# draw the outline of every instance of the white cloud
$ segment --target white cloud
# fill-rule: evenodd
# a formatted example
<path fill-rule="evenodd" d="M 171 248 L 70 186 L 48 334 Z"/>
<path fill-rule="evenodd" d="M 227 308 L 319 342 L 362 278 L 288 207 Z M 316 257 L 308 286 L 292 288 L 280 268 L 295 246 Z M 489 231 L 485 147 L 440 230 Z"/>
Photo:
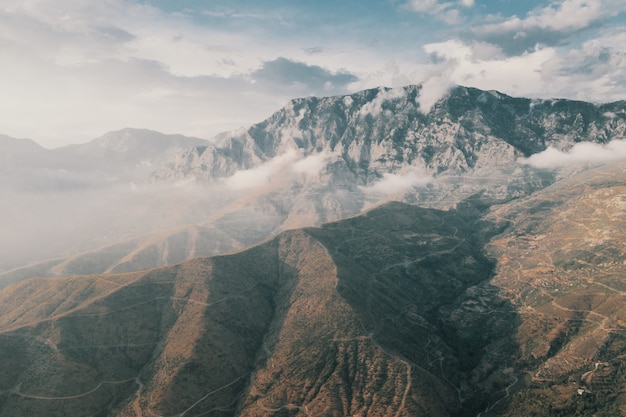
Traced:
<path fill-rule="evenodd" d="M 452 80 L 444 76 L 442 77 L 435 77 L 430 79 L 423 83 L 418 96 L 417 95 L 416 100 L 419 105 L 419 111 L 424 114 L 428 114 L 436 102 L 443 98 L 453 86 Z"/>
<path fill-rule="evenodd" d="M 436 64 L 431 65 L 432 72 L 430 78 L 438 79 L 438 82 L 432 81 L 431 86 L 435 92 L 445 93 L 445 87 L 451 83 L 489 90 L 498 90 L 508 94 L 535 97 L 544 97 L 550 93 L 551 86 L 544 82 L 542 70 L 544 64 L 556 56 L 557 51 L 553 48 L 543 48 L 517 56 L 510 57 L 502 56 L 498 48 L 481 42 L 464 43 L 456 40 L 424 45 L 424 50 L 437 58 Z"/>
<path fill-rule="evenodd" d="M 626 28 L 619 31 L 606 32 L 604 35 L 586 42 L 578 48 L 573 48 L 544 62 L 541 68 L 542 79 L 550 89 L 560 96 L 591 101 L 598 101 L 599 96 L 605 101 L 620 100 L 624 98 L 626 81 Z"/>
<path fill-rule="evenodd" d="M 165 13 L 153 7 L 124 0 L 93 2 L 74 0 L 9 0 L 0 3 L 0 61 L 12 64 L 0 66 L 0 91 L 5 99 L 0 101 L 0 124 L 5 134 L 17 137 L 30 137 L 46 146 L 89 141 L 107 131 L 128 127 L 145 127 L 161 131 L 209 138 L 221 132 L 263 120 L 290 99 L 301 95 L 345 93 L 345 83 L 357 78 L 342 69 L 342 62 L 350 62 L 350 53 L 342 54 L 331 69 L 312 64 L 311 59 L 328 62 L 324 56 L 307 57 L 300 47 L 287 41 L 279 49 L 273 41 L 251 32 L 221 30 L 197 24 L 189 17 Z M 301 54 L 307 61 L 297 61 L 304 88 L 269 88 L 268 83 L 255 82 L 250 75 L 268 62 L 276 62 L 278 49 L 286 54 Z"/>
<path fill-rule="evenodd" d="M 423 83 L 441 92 L 451 83 L 498 90 L 515 95 L 538 97 L 558 96 L 601 101 L 626 96 L 623 56 L 625 40 L 620 27 L 604 28 L 604 36 L 575 47 L 552 46 L 524 49 L 525 53 L 514 54 L 496 39 L 504 37 L 498 31 L 489 42 L 451 41 L 427 44 L 424 50 L 414 46 L 417 30 L 392 43 L 360 35 L 333 36 L 320 32 L 304 41 L 305 27 L 295 36 L 278 37 L 244 8 L 216 10 L 217 15 L 224 15 L 224 25 L 206 25 L 186 13 L 167 13 L 149 5 L 128 0 L 87 1 L 83 0 L 7 0 L 0 2 L 0 61 L 11 65 L 0 65 L 0 122 L 2 133 L 17 137 L 30 137 L 47 146 L 87 141 L 107 131 L 133 126 L 209 138 L 220 132 L 261 121 L 294 96 L 329 95 L 382 86 L 394 87 Z M 491 17 L 496 26 L 510 27 L 510 36 L 534 47 L 537 38 L 530 29 L 549 25 L 573 28 L 595 23 L 626 9 L 626 4 L 616 0 L 589 0 L 586 7 L 581 1 L 567 0 L 537 10 L 516 20 Z M 470 0 L 397 1 L 407 10 L 449 20 L 460 19 L 475 2 Z M 228 26 L 230 18 L 246 22 L 235 30 Z M 373 115 L 384 108 L 378 102 L 369 108 Z M 396 35 L 405 34 L 401 28 L 388 30 Z M 422 108 L 429 107 L 424 93 Z M 439 24 L 429 22 L 428 31 Z M 432 34 L 418 39 L 434 39 Z M 429 53 L 435 62 L 427 62 Z"/>
<path fill-rule="evenodd" d="M 382 179 L 375 183 L 366 187 L 360 187 L 366 194 L 385 195 L 389 195 L 408 192 L 415 187 L 423 186 L 432 181 L 432 177 L 428 176 L 417 169 L 411 169 L 405 172 L 396 174 L 388 173 L 384 173 Z"/>
<path fill-rule="evenodd" d="M 561 45 L 570 35 L 618 15 L 626 11 L 626 3 L 621 0 L 563 0 L 558 2 L 553 2 L 548 6 L 532 10 L 524 17 L 513 16 L 503 20 L 491 17 L 500 21 L 473 28 L 473 32 L 478 38 L 499 44 L 509 53 L 514 54 L 537 47 L 539 45 Z"/>
<path fill-rule="evenodd" d="M 488 90 L 497 90 L 509 95 L 533 98 L 565 98 L 597 102 L 622 101 L 626 95 L 626 27 L 617 27 L 603 30 L 593 38 L 579 45 L 567 47 L 540 47 L 512 56 L 504 54 L 499 46 L 487 42 L 451 40 L 423 45 L 424 52 L 432 57 L 430 64 L 417 65 L 412 68 L 399 65 L 390 67 L 386 73 L 387 78 L 379 78 L 379 82 L 385 82 L 389 85 L 421 84 L 427 84 L 420 99 L 422 110 L 427 109 L 445 94 L 447 87 L 452 84 L 468 86 Z"/>
<path fill-rule="evenodd" d="M 472 50 L 470 46 L 457 40 L 450 40 L 442 42 L 429 44 L 424 45 L 423 49 L 424 49 L 426 53 L 445 60 L 456 59 L 466 59 L 470 58 L 472 54 Z"/>
<path fill-rule="evenodd" d="M 527 158 L 519 158 L 518 163 L 544 169 L 554 169 L 573 165 L 580 166 L 601 164 L 618 161 L 626 159 L 626 140 L 614 140 L 605 145 L 586 142 L 577 143 L 572 148 L 567 151 L 562 151 L 551 147 L 542 152 L 533 155 Z"/>
<path fill-rule="evenodd" d="M 449 24 L 457 24 L 462 22 L 462 18 L 457 6 L 469 8 L 474 6 L 474 0 L 458 0 L 456 3 L 452 1 L 426 0 L 409 0 L 403 7 L 414 12 L 432 15 Z"/>
<path fill-rule="evenodd" d="M 452 3 L 446 3 L 442 4 L 437 0 L 412 0 L 407 3 L 407 7 L 416 12 L 426 13 L 431 14 L 435 14 L 440 12 L 447 8 Z"/>
<path fill-rule="evenodd" d="M 292 168 L 293 172 L 300 174 L 304 174 L 308 176 L 316 176 L 320 174 L 326 167 L 333 158 L 333 154 L 329 151 L 323 151 L 318 153 L 310 155 L 303 159 L 297 161 L 293 164 Z"/>
<path fill-rule="evenodd" d="M 297 160 L 301 158 L 301 154 L 298 150 L 292 149 L 268 161 L 263 164 L 251 169 L 238 171 L 230 177 L 223 179 L 224 184 L 230 189 L 237 191 L 260 187 L 269 183 L 273 180 L 279 178 L 286 172 L 288 167 L 292 166 Z"/>
<path fill-rule="evenodd" d="M 316 176 L 320 174 L 324 169 L 335 157 L 331 152 L 326 150 L 321 152 L 304 157 L 302 149 L 291 148 L 270 160 L 252 169 L 242 170 L 238 171 L 230 177 L 222 179 L 222 183 L 229 189 L 235 191 L 243 191 L 264 186 L 273 182 L 293 179 L 295 175 Z"/>
<path fill-rule="evenodd" d="M 69 142 L 84 142 L 110 130 L 128 126 L 149 127 L 159 130 L 209 137 L 222 130 L 232 129 L 249 122 L 252 107 L 268 104 L 268 98 L 249 93 L 249 84 L 241 77 L 223 77 L 211 75 L 220 71 L 218 55 L 209 66 L 209 49 L 199 43 L 198 38 L 215 39 L 210 33 L 194 31 L 192 26 L 165 15 L 153 8 L 121 0 L 91 2 L 70 0 L 48 1 L 8 1 L 0 4 L 0 21 L 2 44 L 0 59 L 12 65 L 0 65 L 0 89 L 5 100 L 0 100 L 0 121 L 4 133 L 20 137 L 31 137 L 49 146 L 59 145 Z M 173 40 L 175 31 L 193 33 L 191 42 L 185 38 L 177 43 Z M 256 120 L 266 116 L 268 111 L 257 111 L 252 115 Z M 217 103 L 213 100 L 205 100 L 207 96 L 223 98 Z M 236 114 L 247 113 L 247 117 L 239 119 Z M 240 97 L 244 91 L 247 95 L 245 100 Z M 146 45 L 155 45 L 153 52 Z M 199 74 L 202 64 L 205 72 Z"/>
<path fill-rule="evenodd" d="M 387 102 L 406 97 L 406 92 L 403 88 L 386 89 L 380 89 L 375 98 L 360 108 L 359 115 L 364 118 L 367 115 L 371 115 L 375 117 L 379 116 L 383 111 L 383 105 Z"/>
<path fill-rule="evenodd" d="M 502 28 L 516 31 L 534 27 L 544 28 L 559 31 L 569 31 L 581 29 L 587 27 L 594 22 L 608 17 L 615 16 L 626 9 L 626 4 L 620 0 L 565 0 L 559 3 L 554 3 L 547 7 L 531 11 L 525 19 L 512 19 L 501 24 Z"/>

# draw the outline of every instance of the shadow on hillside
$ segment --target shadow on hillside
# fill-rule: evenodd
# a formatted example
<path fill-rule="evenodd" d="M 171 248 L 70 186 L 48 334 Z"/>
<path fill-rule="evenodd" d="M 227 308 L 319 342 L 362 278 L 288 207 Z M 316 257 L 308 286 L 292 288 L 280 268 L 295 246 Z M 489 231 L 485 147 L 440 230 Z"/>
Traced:
<path fill-rule="evenodd" d="M 290 298 L 290 294 L 276 294 L 282 291 L 292 291 L 291 287 L 281 285 L 281 276 L 294 273 L 290 267 L 281 262 L 277 252 L 278 238 L 269 242 L 238 253 L 210 258 L 211 270 L 201 284 L 208 295 L 201 317 L 197 317 L 199 333 L 192 347 L 193 351 L 189 360 L 179 368 L 169 383 L 168 396 L 159 400 L 159 410 L 168 415 L 185 412 L 184 406 L 194 414 L 210 413 L 214 415 L 234 415 L 244 397 L 253 372 L 268 359 L 271 347 L 265 345 L 270 326 L 280 328 L 284 318 L 277 309 L 276 298 L 280 296 Z"/>
<path fill-rule="evenodd" d="M 365 329 L 383 350 L 411 364 L 415 381 L 433 379 L 446 386 L 455 401 L 445 404 L 448 415 L 474 416 L 490 408 L 505 403 L 509 391 L 521 377 L 512 366 L 519 350 L 513 337 L 520 320 L 513 306 L 490 281 L 495 271 L 495 263 L 484 255 L 484 246 L 488 239 L 499 231 L 497 227 L 481 220 L 481 207 L 464 201 L 456 210 L 442 211 L 394 203 L 382 207 L 357 218 L 325 226 L 312 232 L 329 248 L 338 267 L 339 284 L 338 291 L 357 313 Z M 429 404 L 416 404 L 424 409 Z"/>

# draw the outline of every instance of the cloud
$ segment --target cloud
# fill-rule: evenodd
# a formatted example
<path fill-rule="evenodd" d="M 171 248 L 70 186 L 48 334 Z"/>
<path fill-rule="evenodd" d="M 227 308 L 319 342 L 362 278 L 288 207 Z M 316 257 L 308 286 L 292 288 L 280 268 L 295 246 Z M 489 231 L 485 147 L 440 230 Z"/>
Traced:
<path fill-rule="evenodd" d="M 427 0 L 411 0 L 403 5 L 403 8 L 415 12 L 434 16 L 448 24 L 457 24 L 462 22 L 462 18 L 458 6 L 469 8 L 474 6 L 474 0 L 460 0 L 456 2 L 451 1 Z"/>
<path fill-rule="evenodd" d="M 362 117 L 369 115 L 377 117 L 383 113 L 383 105 L 387 102 L 406 97 L 406 91 L 401 88 L 396 88 L 394 89 L 379 89 L 379 90 L 375 98 L 360 108 L 359 115 Z M 351 105 L 352 102 L 348 103 L 345 98 L 343 103 L 347 106 Z"/>
<path fill-rule="evenodd" d="M 615 140 L 605 144 L 600 144 L 585 142 L 575 144 L 572 148 L 567 151 L 562 151 L 551 147 L 542 152 L 533 155 L 527 158 L 522 158 L 518 159 L 519 164 L 528 165 L 536 168 L 549 169 L 555 169 L 570 166 L 581 166 L 594 165 L 618 161 L 626 159 L 626 140 Z"/>
<path fill-rule="evenodd" d="M 431 14 L 436 14 L 441 12 L 450 7 L 452 3 L 441 3 L 437 0 L 410 0 L 405 6 L 416 12 L 426 13 Z"/>
<path fill-rule="evenodd" d="M 479 39 L 500 45 L 504 51 L 511 55 L 534 49 L 538 45 L 554 46 L 560 44 L 572 34 L 581 31 L 626 11 L 626 3 L 620 0 L 564 0 L 560 2 L 554 2 L 549 6 L 532 10 L 523 18 L 514 16 L 496 23 L 490 23 L 473 29 L 474 35 Z"/>
<path fill-rule="evenodd" d="M 626 30 L 622 29 L 608 32 L 598 38 L 587 41 L 578 48 L 573 48 L 562 54 L 556 55 L 542 64 L 541 73 L 543 80 L 550 89 L 560 96 L 592 101 L 598 101 L 598 97 L 602 97 L 604 101 L 622 100 L 626 92 L 623 87 L 626 83 Z"/>
<path fill-rule="evenodd" d="M 436 102 L 443 98 L 450 90 L 454 85 L 448 77 L 443 76 L 441 77 L 435 77 L 428 80 L 422 84 L 419 94 L 416 98 L 416 102 L 418 103 L 420 112 L 424 114 L 428 114 Z"/>
<path fill-rule="evenodd" d="M 230 177 L 223 179 L 224 184 L 230 189 L 237 191 L 260 187 L 269 183 L 283 174 L 288 171 L 288 167 L 292 166 L 297 160 L 301 158 L 301 151 L 292 149 L 254 168 L 245 170 L 238 171 Z"/>
<path fill-rule="evenodd" d="M 317 176 L 322 172 L 335 156 L 329 151 L 325 151 L 310 155 L 305 158 L 298 161 L 293 164 L 292 168 L 293 172 L 300 174 L 304 174 L 308 176 Z"/>
<path fill-rule="evenodd" d="M 425 51 L 433 57 L 433 63 L 429 66 L 424 79 L 429 82 L 434 98 L 424 104 L 432 103 L 439 94 L 445 93 L 445 89 L 450 83 L 469 86 L 489 90 L 498 90 L 508 94 L 535 97 L 545 97 L 554 89 L 544 81 L 543 66 L 557 55 L 557 51 L 553 48 L 543 48 L 517 56 L 508 57 L 503 55 L 498 48 L 483 42 L 462 42 L 458 40 L 428 44 L 424 46 Z"/>
<path fill-rule="evenodd" d="M 251 7 L 241 5 L 211 6 L 206 14 L 184 10 L 173 3 L 118 0 L 91 2 L 80 0 L 0 1 L 0 61 L 12 64 L 0 66 L 0 92 L 11 99 L 0 100 L 0 125 L 4 133 L 17 137 L 29 137 L 49 147 L 89 140 L 107 131 L 133 126 L 208 138 L 220 133 L 261 121 L 294 97 L 336 95 L 379 86 L 395 87 L 423 83 L 441 92 L 451 83 L 498 90 L 514 95 L 549 98 L 555 96 L 599 101 L 622 98 L 626 93 L 623 60 L 624 47 L 611 38 L 625 40 L 623 26 L 599 25 L 626 8 L 618 0 L 589 0 L 583 14 L 584 3 L 573 0 L 556 2 L 520 17 L 487 16 L 489 23 L 474 31 L 467 27 L 463 38 L 428 44 L 421 50 L 417 42 L 457 36 L 464 27 L 455 27 L 453 34 L 432 16 L 458 21 L 470 11 L 477 20 L 482 11 L 470 0 L 407 1 L 382 2 L 370 10 L 338 18 L 332 6 L 306 18 L 284 6 L 279 13 L 286 18 L 279 24 L 256 18 L 268 12 L 267 6 Z M 575 30 L 587 30 L 584 35 L 602 36 L 570 47 L 563 42 Z M 406 10 L 428 16 L 421 26 L 408 24 L 416 17 Z M 398 13 L 390 4 L 402 4 L 405 13 Z M 373 114 L 385 107 L 371 106 Z M 311 27 L 311 22 L 322 23 L 322 27 Z M 341 18 L 343 24 L 339 33 L 336 29 Z M 161 4 L 164 10 L 148 4 Z M 430 107 L 425 100 L 421 108 Z"/>
<path fill-rule="evenodd" d="M 109 130 L 133 126 L 206 137 L 261 119 L 271 112 L 260 108 L 276 105 L 266 96 L 250 94 L 250 83 L 218 62 L 231 51 L 212 52 L 206 42 L 217 37 L 211 31 L 197 28 L 168 16 L 151 7 L 120 0 L 101 2 L 70 1 L 70 0 L 26 2 L 8 0 L 0 5 L 0 24 L 3 33 L 0 60 L 12 63 L 0 67 L 0 86 L 3 96 L 12 98 L 0 101 L 0 121 L 6 134 L 21 137 L 31 137 L 49 146 L 87 141 Z M 240 44 L 234 35 L 224 41 Z M 249 65 L 258 65 L 252 58 Z"/>
<path fill-rule="evenodd" d="M 321 63 L 314 65 L 276 56 L 278 40 L 258 35 L 258 26 L 236 31 L 198 23 L 188 16 L 165 12 L 154 7 L 125 0 L 108 0 L 104 2 L 90 2 L 70 0 L 25 2 L 17 0 L 8 0 L 0 4 L 1 47 L 0 60 L 12 64 L 0 66 L 0 92 L 11 100 L 0 100 L 0 123 L 4 133 L 17 137 L 29 137 L 49 147 L 87 141 L 108 131 L 131 126 L 209 138 L 221 132 L 261 121 L 291 98 L 309 95 L 327 95 L 345 93 L 349 84 L 359 78 L 342 68 L 341 62 L 350 62 L 351 53 L 345 53 L 336 61 L 321 47 L 311 56 L 299 45 L 283 45 L 281 52 Z"/>
<path fill-rule="evenodd" d="M 389 195 L 408 192 L 415 187 L 426 185 L 432 181 L 432 177 L 428 176 L 417 169 L 412 169 L 405 172 L 396 174 L 390 173 L 384 173 L 382 179 L 366 187 L 360 187 L 363 192 L 372 195 Z"/>
<path fill-rule="evenodd" d="M 420 72 L 413 77 L 414 82 L 431 82 L 433 86 L 437 87 L 436 79 L 443 85 L 450 83 L 474 87 L 487 90 L 497 90 L 510 95 L 534 98 L 565 98 L 597 102 L 605 102 L 622 100 L 626 94 L 626 27 L 617 27 L 604 30 L 595 37 L 575 47 L 542 47 L 511 56 L 504 53 L 498 46 L 484 42 L 452 40 L 424 45 L 424 50 L 431 58 L 431 64 L 423 66 Z"/>
<path fill-rule="evenodd" d="M 229 189 L 235 191 L 243 191 L 264 186 L 274 181 L 282 181 L 288 179 L 294 179 L 294 175 L 303 175 L 309 177 L 319 176 L 329 163 L 338 157 L 328 150 L 312 154 L 305 157 L 302 149 L 290 148 L 283 153 L 260 165 L 251 169 L 237 171 L 236 173 L 229 177 L 222 180 L 223 184 Z"/>
<path fill-rule="evenodd" d="M 273 60 L 264 62 L 260 68 L 252 73 L 251 77 L 255 82 L 267 87 L 275 89 L 283 89 L 287 88 L 298 91 L 305 91 L 309 94 L 326 94 L 345 91 L 345 88 L 350 84 L 357 81 L 358 77 L 351 73 L 343 71 L 334 73 L 317 65 L 309 65 L 303 62 L 298 62 L 282 57 Z"/>

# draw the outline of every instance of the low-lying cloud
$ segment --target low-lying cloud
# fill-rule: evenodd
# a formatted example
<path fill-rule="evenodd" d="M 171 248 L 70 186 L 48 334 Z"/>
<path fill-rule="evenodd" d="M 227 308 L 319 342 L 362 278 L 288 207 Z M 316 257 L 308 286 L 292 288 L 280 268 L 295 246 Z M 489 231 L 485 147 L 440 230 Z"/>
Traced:
<path fill-rule="evenodd" d="M 324 151 L 304 157 L 304 152 L 300 149 L 292 149 L 252 169 L 242 170 L 238 171 L 230 177 L 223 179 L 223 184 L 229 189 L 235 191 L 243 191 L 263 186 L 268 184 L 275 180 L 293 179 L 295 175 L 301 175 L 314 176 L 319 175 L 333 158 L 333 154 L 328 151 Z"/>
<path fill-rule="evenodd" d="M 260 187 L 269 183 L 277 175 L 283 171 L 289 166 L 293 165 L 299 158 L 299 152 L 295 150 L 291 150 L 270 160 L 254 168 L 239 171 L 223 180 L 224 184 L 230 189 L 235 190 L 243 190 Z"/>
<path fill-rule="evenodd" d="M 587 142 L 579 143 L 575 144 L 571 149 L 564 151 L 551 147 L 542 152 L 533 155 L 527 158 L 521 158 L 517 161 L 524 165 L 528 165 L 536 168 L 547 169 L 557 169 L 562 167 L 595 165 L 623 160 L 626 160 L 626 140 L 615 140 L 605 144 L 599 144 Z"/>
<path fill-rule="evenodd" d="M 366 104 L 360 109 L 359 114 L 362 117 L 369 115 L 376 117 L 383 113 L 383 107 L 385 103 L 398 99 L 406 97 L 406 91 L 401 88 L 397 88 L 393 89 L 380 89 L 375 98 Z M 344 98 L 344 105 L 346 102 Z"/>
<path fill-rule="evenodd" d="M 423 83 L 416 101 L 419 106 L 419 111 L 425 115 L 429 113 L 434 105 L 446 95 L 454 85 L 451 80 L 442 76 L 429 79 Z"/>
<path fill-rule="evenodd" d="M 316 176 L 322 173 L 326 167 L 333 158 L 333 154 L 329 151 L 322 151 L 322 152 L 315 154 L 310 155 L 305 158 L 298 161 L 293 164 L 292 169 L 296 174 L 303 174 L 309 176 Z"/>
<path fill-rule="evenodd" d="M 394 194 L 405 193 L 413 189 L 413 188 L 426 185 L 432 181 L 432 177 L 416 169 L 415 169 L 400 173 L 384 173 L 382 178 L 378 181 L 366 187 L 361 187 L 361 190 L 365 193 L 371 195 L 390 195 Z"/>

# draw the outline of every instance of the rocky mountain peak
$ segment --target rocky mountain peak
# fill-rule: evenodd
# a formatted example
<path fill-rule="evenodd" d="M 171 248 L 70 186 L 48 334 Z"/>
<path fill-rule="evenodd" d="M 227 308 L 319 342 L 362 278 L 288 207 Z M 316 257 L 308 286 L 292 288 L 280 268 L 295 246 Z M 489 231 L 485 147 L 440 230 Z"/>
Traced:
<path fill-rule="evenodd" d="M 356 184 L 367 186 L 390 174 L 395 175 L 417 171 L 428 176 L 471 174 L 477 171 L 515 165 L 516 160 L 544 150 L 549 146 L 564 150 L 582 141 L 603 143 L 626 136 L 626 106 L 623 102 L 600 105 L 570 100 L 535 100 L 511 97 L 498 92 L 458 86 L 452 89 L 424 115 L 419 104 L 421 85 L 411 85 L 403 88 L 378 88 L 361 91 L 350 95 L 318 98 L 314 97 L 294 99 L 267 119 L 221 140 L 219 145 L 209 145 L 210 151 L 198 152 L 188 151 L 172 160 L 162 169 L 155 172 L 154 177 L 162 179 L 191 177 L 207 180 L 230 176 L 237 170 L 253 168 L 293 150 L 299 151 L 303 158 L 318 154 L 333 155 L 333 163 L 326 168 L 332 178 L 348 173 Z"/>

